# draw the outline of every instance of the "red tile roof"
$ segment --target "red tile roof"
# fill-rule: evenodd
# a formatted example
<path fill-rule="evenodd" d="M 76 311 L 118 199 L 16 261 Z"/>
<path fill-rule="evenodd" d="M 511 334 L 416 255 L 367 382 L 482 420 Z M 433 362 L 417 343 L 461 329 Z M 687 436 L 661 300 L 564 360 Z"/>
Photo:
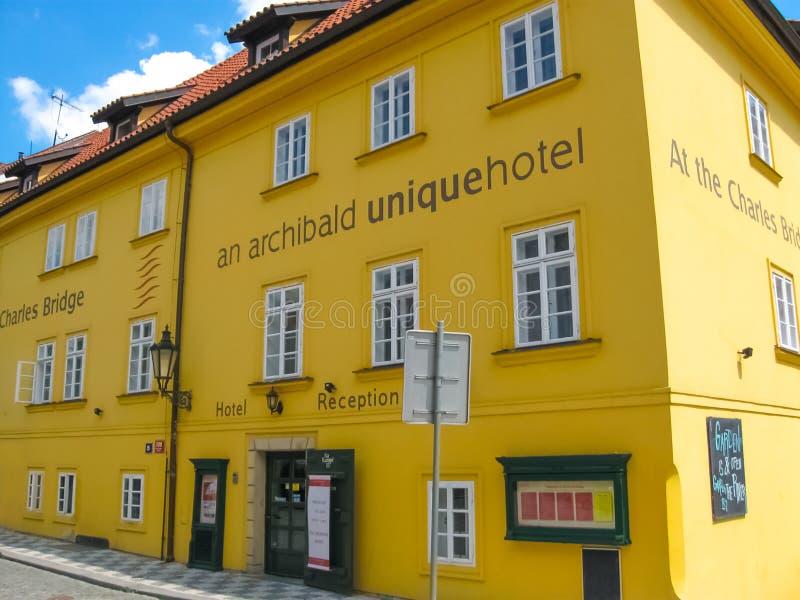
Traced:
<path fill-rule="evenodd" d="M 110 142 L 109 128 L 93 131 L 38 153 L 35 156 L 66 149 L 68 144 L 85 147 L 80 153 L 70 159 L 24 194 L 17 194 L 0 203 L 0 213 L 5 212 L 2 208 L 18 200 L 25 201 L 29 197 L 35 196 L 38 188 L 69 173 L 86 162 L 97 159 L 137 137 L 206 98 L 255 72 L 264 71 L 266 76 L 271 64 L 288 54 L 295 54 L 312 40 L 338 28 L 354 17 L 378 5 L 401 5 L 414 0 L 350 0 L 293 41 L 288 47 L 263 62 L 247 67 L 247 50 L 242 50 L 218 64 L 170 89 L 192 86 L 190 90 L 165 106 L 124 137 Z M 315 4 L 319 0 L 309 0 L 307 4 Z M 5 169 L 20 162 L 16 161 L 10 165 L 5 165 Z M 150 138 L 144 134 L 143 140 Z"/>

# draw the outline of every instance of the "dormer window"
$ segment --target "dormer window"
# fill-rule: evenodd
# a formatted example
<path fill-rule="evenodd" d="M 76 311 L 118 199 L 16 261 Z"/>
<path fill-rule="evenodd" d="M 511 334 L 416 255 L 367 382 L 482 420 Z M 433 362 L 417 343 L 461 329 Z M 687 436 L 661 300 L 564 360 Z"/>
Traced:
<path fill-rule="evenodd" d="M 22 186 L 22 192 L 26 192 L 32 188 L 36 182 L 36 172 L 28 175 L 23 179 Z"/>
<path fill-rule="evenodd" d="M 286 48 L 296 39 L 345 4 L 345 0 L 316 0 L 312 2 L 284 3 L 272 4 L 232 28 L 225 33 L 229 43 L 242 42 L 248 51 L 248 66 L 258 65 Z"/>
<path fill-rule="evenodd" d="M 128 118 L 123 120 L 116 125 L 114 139 L 117 140 L 125 136 L 133 131 L 134 127 L 134 121 L 132 116 Z"/>
<path fill-rule="evenodd" d="M 279 34 L 275 34 L 263 42 L 257 45 L 255 50 L 256 56 L 256 62 L 259 63 L 267 59 L 273 55 L 281 51 L 283 45 L 281 42 Z"/>

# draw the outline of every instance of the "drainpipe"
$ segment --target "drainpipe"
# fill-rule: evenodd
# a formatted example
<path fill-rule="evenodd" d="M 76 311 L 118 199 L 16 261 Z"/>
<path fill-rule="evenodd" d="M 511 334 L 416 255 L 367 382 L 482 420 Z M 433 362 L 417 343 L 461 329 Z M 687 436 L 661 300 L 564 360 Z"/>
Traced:
<path fill-rule="evenodd" d="M 189 145 L 174 136 L 172 122 L 166 121 L 165 126 L 166 134 L 170 141 L 185 151 L 187 156 L 182 215 L 180 234 L 180 247 L 178 268 L 177 294 L 174 332 L 175 338 L 175 346 L 180 350 L 181 345 L 186 249 L 194 154 Z M 174 541 L 177 473 L 177 460 L 176 456 L 177 446 L 178 408 L 177 401 L 180 384 L 180 363 L 183 353 L 179 351 L 174 369 L 174 374 L 172 384 L 174 401 L 171 402 L 170 441 L 168 464 L 168 480 L 167 533 L 165 562 L 174 562 Z"/>

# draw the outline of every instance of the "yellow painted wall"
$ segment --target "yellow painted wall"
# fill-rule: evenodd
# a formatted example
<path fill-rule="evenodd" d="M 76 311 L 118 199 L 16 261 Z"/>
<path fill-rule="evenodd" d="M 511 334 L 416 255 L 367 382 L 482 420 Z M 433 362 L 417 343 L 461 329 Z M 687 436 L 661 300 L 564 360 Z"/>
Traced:
<path fill-rule="evenodd" d="M 565 74 L 581 74 L 549 92 L 538 92 L 489 111 L 500 100 L 499 25 L 537 4 L 423 2 L 225 104 L 177 132 L 193 144 L 197 155 L 187 267 L 187 299 L 185 322 L 182 386 L 194 391 L 193 411 L 181 414 L 176 557 L 187 559 L 193 478 L 189 458 L 230 458 L 229 472 L 247 473 L 247 442 L 254 437 L 314 436 L 317 448 L 356 448 L 356 589 L 415 598 L 426 596 L 423 481 L 430 468 L 430 429 L 401 425 L 399 409 L 321 411 L 317 398 L 326 380 L 346 394 L 402 390 L 400 372 L 371 381 L 353 372 L 370 366 L 370 268 L 414 256 L 420 263 L 421 328 L 433 328 L 437 304 L 450 329 L 473 334 L 472 423 L 444 432 L 443 469 L 447 476 L 475 478 L 478 501 L 478 556 L 476 568 L 443 567 L 442 597 L 477 598 L 524 597 L 530 584 L 516 575 L 530 572 L 544 598 L 575 598 L 581 593 L 580 546 L 504 541 L 504 481 L 496 456 L 629 452 L 632 546 L 622 549 L 623 594 L 672 598 L 668 576 L 664 491 L 670 469 L 664 340 L 642 95 L 632 5 L 620 2 L 612 12 L 589 1 L 560 3 Z M 503 365 L 491 353 L 513 346 L 513 326 L 486 322 L 477 306 L 511 302 L 510 233 L 567 218 L 576 218 L 581 302 L 581 337 L 602 339 L 594 355 L 582 358 L 577 350 L 535 354 L 518 366 Z M 369 223 L 368 202 L 395 191 L 486 165 L 487 157 L 511 161 L 522 151 L 537 153 L 540 139 L 549 147 L 564 138 L 576 146 L 579 127 L 585 150 L 585 161 L 560 172 L 551 168 L 502 187 L 496 171 L 493 188 L 439 205 L 435 213 L 423 209 L 377 224 Z M 320 307 L 315 322 L 304 328 L 303 374 L 314 379 L 299 390 L 278 386 L 285 408 L 281 417 L 269 417 L 263 396 L 270 386 L 249 387 L 263 377 L 263 295 L 267 286 L 302 280 L 307 303 Z M 368 107 L 371 84 L 411 65 L 416 73 L 416 131 L 426 135 L 358 159 L 369 150 Z M 357 222 L 354 229 L 262 257 L 249 258 L 250 241 L 305 216 L 313 218 L 354 204 Z M 306 112 L 311 114 L 311 179 L 272 190 L 274 128 Z M 224 566 L 241 569 L 248 565 L 247 480 L 228 487 Z M 246 401 L 247 416 L 217 417 L 217 405 Z M 598 48 L 596 32 L 611 29 L 619 33 Z M 239 243 L 240 259 L 225 267 L 225 253 Z M 357 320 L 350 326 L 333 324 L 351 315 Z"/>
<path fill-rule="evenodd" d="M 674 584 L 684 598 L 716 597 L 723 588 L 727 598 L 793 598 L 796 594 L 799 562 L 792 544 L 800 530 L 791 518 L 790 500 L 798 491 L 791 478 L 785 477 L 785 459 L 798 451 L 797 365 L 777 355 L 770 273 L 770 262 L 797 276 L 800 271 L 800 246 L 785 240 L 782 222 L 800 223 L 796 169 L 800 136 L 798 72 L 777 60 L 782 52 L 771 38 L 768 46 L 757 36 L 757 22 L 743 3 L 667 1 L 637 3 L 659 239 L 660 270 L 664 296 L 670 386 L 673 391 L 672 436 L 680 498 L 669 512 L 682 522 L 671 524 L 684 535 L 674 547 L 686 576 L 676 575 Z M 732 521 L 712 523 L 705 422 L 706 416 L 741 418 L 749 509 L 746 517 Z M 748 85 L 767 103 L 775 168 L 784 178 L 777 184 L 768 171 L 752 165 L 743 86 Z M 740 191 L 776 218 L 768 227 L 738 209 Z M 753 358 L 741 361 L 736 352 L 749 345 L 754 350 Z M 685 150 L 687 171 L 681 164 Z M 734 572 L 736 585 L 728 585 Z"/>
<path fill-rule="evenodd" d="M 176 236 L 175 222 L 183 179 L 177 156 L 158 141 L 7 215 L 0 224 L 0 387 L 0 455 L 10 458 L 0 463 L 0 523 L 5 526 L 60 538 L 87 535 L 107 538 L 114 548 L 158 556 L 160 552 L 165 463 L 165 454 L 144 454 L 145 442 L 168 438 L 168 408 L 155 393 L 125 398 L 131 322 L 142 317 L 155 316 L 157 329 L 174 320 L 173 270 Z M 35 361 L 38 342 L 55 341 L 55 352 L 52 403 L 33 407 L 14 403 L 17 360 Z M 168 179 L 166 231 L 148 240 L 131 241 L 138 237 L 141 186 L 164 177 Z M 83 401 L 63 402 L 66 337 L 82 332 L 87 334 Z M 131 525 L 121 522 L 121 471 L 145 473 L 144 523 Z M 76 218 L 92 209 L 98 211 L 94 257 L 74 263 Z M 58 470 L 76 470 L 77 476 L 75 518 L 56 516 Z M 43 274 L 48 228 L 65 222 L 64 268 Z M 33 468 L 45 470 L 42 513 L 26 512 L 27 471 Z M 151 299 L 140 306 L 142 292 L 155 285 Z M 144 289 L 141 285 L 145 271 L 153 278 Z"/>
<path fill-rule="evenodd" d="M 265 533 L 247 523 L 265 476 L 252 454 L 264 441 L 356 450 L 355 588 L 412 599 L 427 597 L 425 483 L 430 475 L 430 428 L 401 424 L 399 407 L 327 408 L 318 400 L 326 381 L 337 385 L 337 395 L 402 392 L 402 370 L 370 371 L 370 272 L 376 266 L 414 257 L 419 261 L 420 328 L 431 329 L 441 317 L 449 330 L 469 331 L 473 340 L 470 425 L 443 428 L 442 477 L 476 482 L 476 567 L 441 567 L 441 598 L 580 598 L 580 545 L 506 541 L 503 475 L 497 456 L 627 453 L 631 544 L 620 549 L 623 598 L 713 598 L 723 582 L 730 597 L 790 598 L 798 563 L 792 550 L 791 497 L 774 457 L 793 453 L 797 412 L 790 395 L 796 368 L 775 358 L 768 260 L 794 273 L 798 250 L 732 208 L 726 195 L 730 178 L 777 214 L 799 223 L 792 169 L 799 135 L 795 82 L 741 1 L 730 11 L 718 0 L 558 0 L 564 81 L 502 103 L 499 26 L 545 2 L 420 0 L 175 129 L 196 151 L 188 242 L 181 388 L 193 390 L 193 410 L 180 412 L 175 555 L 187 561 L 193 504 L 193 458 L 229 458 L 223 566 L 251 570 Z M 65 289 L 85 291 L 85 307 L 0 330 L 0 455 L 25 457 L 0 463 L 0 525 L 53 536 L 95 535 L 124 550 L 159 556 L 166 455 L 145 455 L 144 442 L 168 438 L 168 404 L 154 395 L 123 399 L 130 320 L 154 314 L 157 331 L 175 322 L 175 282 L 183 156 L 160 137 L 0 220 L 0 310 L 38 302 Z M 568 219 L 575 220 L 582 339 L 594 341 L 569 347 L 496 354 L 513 348 L 511 234 Z M 304 283 L 303 382 L 276 384 L 285 412 L 271 417 L 264 396 L 273 384 L 263 382 L 263 297 L 268 286 Z M 16 360 L 34 358 L 37 340 L 56 339 L 55 401 L 62 399 L 65 336 L 88 331 L 86 403 L 29 408 L 13 403 Z M 750 511 L 744 519 L 712 524 L 705 425 L 706 416 L 742 418 Z M 370 91 L 372 84 L 411 66 L 415 71 L 416 137 L 375 152 L 369 148 Z M 273 189 L 275 128 L 302 114 L 310 114 L 310 178 Z M 749 161 L 742 80 L 754 86 L 769 104 L 776 167 L 785 178 L 777 186 Z M 71 259 L 77 215 L 98 209 L 97 258 L 42 276 L 48 227 L 67 222 L 66 258 Z M 455 175 L 462 185 L 459 198 L 372 224 L 370 202 Z M 346 209 L 355 215 L 352 228 L 261 256 L 250 247 L 278 229 Z M 141 186 L 167 176 L 167 233 L 136 242 Z M 136 532 L 119 525 L 120 469 L 146 470 L 145 524 Z M 78 513 L 72 522 L 55 519 L 55 487 L 59 468 L 78 471 Z M 720 176 L 722 199 L 670 162 L 674 142 Z M 161 261 L 157 299 L 135 310 L 142 264 L 153 251 Z M 44 510 L 36 519 L 24 513 L 27 469 L 45 469 Z M 511 164 L 526 151 L 538 162 L 532 175 L 502 182 L 497 160 Z M 572 145 L 571 164 L 560 170 L 537 160 L 562 140 Z M 472 168 L 483 173 L 467 194 L 463 181 Z M 738 363 L 736 350 L 753 346 L 755 357 Z M 244 414 L 224 414 L 239 404 Z"/>

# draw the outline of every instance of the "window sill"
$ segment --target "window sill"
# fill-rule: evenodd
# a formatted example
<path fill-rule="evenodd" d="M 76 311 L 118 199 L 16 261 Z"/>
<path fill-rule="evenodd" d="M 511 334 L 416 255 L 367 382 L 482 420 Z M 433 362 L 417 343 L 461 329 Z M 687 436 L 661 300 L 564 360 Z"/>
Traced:
<path fill-rule="evenodd" d="M 41 280 L 47 279 L 56 275 L 62 273 L 66 271 L 66 265 L 62 265 L 62 266 L 42 272 L 37 276 Z"/>
<path fill-rule="evenodd" d="M 593 357 L 599 353 L 601 346 L 601 339 L 589 338 L 580 340 L 559 343 L 500 350 L 492 353 L 497 363 L 504 367 L 564 360 L 569 360 Z"/>
<path fill-rule="evenodd" d="M 66 525 L 76 525 L 77 523 L 74 515 L 58 515 L 53 519 L 53 523 L 61 524 Z"/>
<path fill-rule="evenodd" d="M 444 578 L 477 581 L 484 581 L 485 579 L 481 571 L 476 565 L 441 562 L 442 559 L 440 558 L 437 571 L 439 576 Z M 424 567 L 418 573 L 425 577 L 430 576 L 430 564 L 426 563 Z"/>
<path fill-rule="evenodd" d="M 86 265 L 91 264 L 97 261 L 98 257 L 96 254 L 91 256 L 87 257 L 74 261 L 71 263 L 66 265 L 66 268 L 70 269 L 76 267 L 81 267 Z"/>
<path fill-rule="evenodd" d="M 311 377 L 295 377 L 291 378 L 269 380 L 259 381 L 248 384 L 251 391 L 255 393 L 265 393 L 274 387 L 277 393 L 300 391 L 310 389 L 313 384 L 314 379 Z"/>
<path fill-rule="evenodd" d="M 156 401 L 159 397 L 159 392 L 155 391 L 146 391 L 146 392 L 125 393 L 116 396 L 119 403 L 125 405 L 129 404 L 152 403 Z"/>
<path fill-rule="evenodd" d="M 134 533 L 138 533 L 143 534 L 148 532 L 143 522 L 128 522 L 122 521 L 116 529 L 117 531 L 121 531 Z"/>
<path fill-rule="evenodd" d="M 44 521 L 44 515 L 40 512 L 27 511 L 23 516 L 24 519 L 26 519 L 38 521 Z"/>
<path fill-rule="evenodd" d="M 26 405 L 26 411 L 29 413 L 49 412 L 59 410 L 71 410 L 84 408 L 87 404 L 87 399 L 78 399 L 76 400 L 66 400 L 58 402 L 52 402 L 32 404 Z"/>
<path fill-rule="evenodd" d="M 779 346 L 775 346 L 775 357 L 778 362 L 797 367 L 800 367 L 800 353 L 785 349 Z"/>
<path fill-rule="evenodd" d="M 754 153 L 750 153 L 749 158 L 750 164 L 774 184 L 777 186 L 783 178 L 777 171 L 759 156 Z"/>
<path fill-rule="evenodd" d="M 364 368 L 354 371 L 353 372 L 358 380 L 364 382 L 377 381 L 395 379 L 402 379 L 404 372 L 404 366 L 401 362 L 400 364 L 395 364 Z"/>
<path fill-rule="evenodd" d="M 165 228 L 160 230 L 152 232 L 136 238 L 129 240 L 129 244 L 134 248 L 140 247 L 154 241 L 165 238 L 169 233 L 169 228 Z"/>
<path fill-rule="evenodd" d="M 280 192 L 287 190 L 291 190 L 309 185 L 316 181 L 319 176 L 319 172 L 313 172 L 274 186 L 260 192 L 261 197 L 266 200 L 269 200 Z"/>
<path fill-rule="evenodd" d="M 487 106 L 487 110 L 494 114 L 502 114 L 513 110 L 524 104 L 535 101 L 566 90 L 572 88 L 577 84 L 581 77 L 580 73 L 574 73 L 562 77 L 562 78 L 527 91 L 503 100 L 494 104 Z"/>
<path fill-rule="evenodd" d="M 427 132 L 417 132 L 417 133 L 389 143 L 380 147 L 369 151 L 355 157 L 355 161 L 359 163 L 368 162 L 376 157 L 391 153 L 392 150 L 397 150 L 422 143 L 427 137 Z"/>

